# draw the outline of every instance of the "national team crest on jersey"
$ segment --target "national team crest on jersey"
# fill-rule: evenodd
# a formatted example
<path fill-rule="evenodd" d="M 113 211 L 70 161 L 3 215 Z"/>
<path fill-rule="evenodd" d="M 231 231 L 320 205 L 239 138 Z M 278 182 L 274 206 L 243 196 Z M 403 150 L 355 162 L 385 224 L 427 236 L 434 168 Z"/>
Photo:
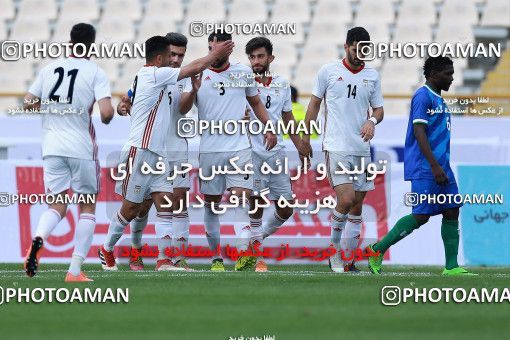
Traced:
<path fill-rule="evenodd" d="M 366 88 L 368 86 L 369 82 L 369 80 L 367 79 L 363 79 L 363 84 Z"/>
<path fill-rule="evenodd" d="M 278 96 L 280 95 L 280 90 L 279 89 L 275 89 L 275 95 Z"/>
<path fill-rule="evenodd" d="M 184 89 L 184 87 L 181 83 L 179 86 L 178 84 L 178 92 L 182 94 Z"/>
<path fill-rule="evenodd" d="M 134 188 L 134 192 L 136 193 L 140 193 L 141 187 L 142 186 L 136 185 Z"/>
<path fill-rule="evenodd" d="M 232 73 L 230 73 L 229 76 L 230 80 L 234 80 L 235 79 L 235 75 Z"/>

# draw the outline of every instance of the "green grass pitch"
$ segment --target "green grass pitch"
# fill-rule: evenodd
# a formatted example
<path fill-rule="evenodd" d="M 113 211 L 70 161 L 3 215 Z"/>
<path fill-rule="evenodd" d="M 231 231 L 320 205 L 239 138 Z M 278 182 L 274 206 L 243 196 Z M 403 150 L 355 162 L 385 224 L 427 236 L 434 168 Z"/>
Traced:
<path fill-rule="evenodd" d="M 99 265 L 86 265 L 85 270 L 95 282 L 78 286 L 110 288 L 129 287 L 129 304 L 61 304 L 57 303 L 27 304 L 11 303 L 0 305 L 0 339 L 226 339 L 230 337 L 261 338 L 265 335 L 274 335 L 276 340 L 299 339 L 490 339 L 510 333 L 510 304 L 444 303 L 406 303 L 392 308 L 381 305 L 381 287 L 388 285 L 404 287 L 430 288 L 434 287 L 497 288 L 510 287 L 510 268 L 470 268 L 481 275 L 477 277 L 440 277 L 441 268 L 426 266 L 385 266 L 385 275 L 376 277 L 366 272 L 367 268 L 363 265 L 364 274 L 332 274 L 326 266 L 314 265 L 282 265 L 270 266 L 270 273 L 238 272 L 215 273 L 207 271 L 207 266 L 194 266 L 198 271 L 187 273 L 156 273 L 149 264 L 144 272 L 130 272 L 124 264 L 116 274 L 99 271 Z M 0 264 L 0 287 L 75 287 L 63 282 L 67 265 L 49 265 L 43 263 L 37 276 L 31 279 L 25 276 L 19 264 Z"/>

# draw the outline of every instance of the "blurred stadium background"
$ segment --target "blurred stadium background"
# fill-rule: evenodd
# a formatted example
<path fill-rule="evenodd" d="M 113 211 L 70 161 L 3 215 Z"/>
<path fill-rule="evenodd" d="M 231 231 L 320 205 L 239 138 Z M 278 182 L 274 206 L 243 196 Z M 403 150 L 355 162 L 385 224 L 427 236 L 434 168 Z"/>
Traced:
<path fill-rule="evenodd" d="M 243 23 L 258 22 L 297 24 L 297 34 L 270 36 L 276 57 L 272 70 L 290 79 L 300 92 L 300 102 L 306 107 L 316 74 L 322 65 L 344 55 L 343 46 L 347 29 L 364 25 L 375 42 L 501 43 L 503 52 L 500 58 L 454 59 L 455 80 L 447 96 L 451 98 L 489 98 L 489 103 L 474 103 L 469 107 L 481 110 L 490 107 L 503 110 L 501 115 L 468 114 L 454 118 L 452 136 L 452 160 L 459 164 L 456 170 L 461 190 L 472 192 L 483 190 L 507 193 L 510 200 L 510 182 L 502 176 L 509 171 L 510 151 L 510 138 L 508 134 L 510 109 L 510 2 L 506 0 L 440 0 L 434 1 L 412 0 L 314 0 L 310 1 L 276 0 L 261 1 L 245 0 L 103 0 L 93 1 L 71 0 L 0 0 L 0 40 L 15 40 L 23 42 L 68 41 L 70 27 L 79 22 L 91 22 L 97 29 L 97 42 L 143 42 L 150 36 L 175 31 L 188 35 L 189 43 L 184 64 L 207 52 L 206 37 L 193 38 L 189 36 L 189 23 L 194 21 Z M 366 209 L 366 237 L 374 238 L 392 226 L 395 220 L 409 209 L 400 202 L 407 188 L 402 175 L 403 145 L 410 99 L 414 90 L 423 84 L 422 59 L 382 59 L 369 63 L 380 71 L 385 102 L 385 120 L 378 128 L 373 145 L 374 151 L 387 153 L 393 162 L 391 176 L 386 177 L 387 191 L 381 194 L 387 199 L 383 208 L 374 198 L 370 209 Z M 7 109 L 21 105 L 22 98 L 40 68 L 52 60 L 23 59 L 16 62 L 0 61 L 0 146 L 1 192 L 17 192 L 41 187 L 40 122 L 37 117 L 7 115 Z M 510 232 L 502 233 L 501 223 L 486 221 L 481 235 L 479 226 L 473 222 L 473 215 L 483 214 L 484 206 L 475 211 L 465 209 L 462 218 L 465 257 L 470 264 L 510 264 L 510 254 L 507 246 L 496 250 L 506 252 L 503 257 L 495 255 L 497 242 L 510 242 Z M 393 254 L 394 263 L 442 264 L 442 246 L 438 228 L 417 231 L 432 242 L 421 242 L 418 235 L 402 242 L 401 251 L 396 249 Z M 31 211 L 16 205 L 4 210 L 10 233 L 4 242 L 16 244 L 15 256 L 6 248 L 0 249 L 0 261 L 17 262 L 22 257 L 24 241 L 29 238 L 41 208 L 36 206 Z M 132 82 L 133 75 L 143 64 L 144 60 L 96 60 L 109 76 L 116 103 Z M 96 125 L 101 162 L 111 153 L 119 150 L 124 142 L 129 124 L 128 120 L 116 117 L 110 126 Z M 235 36 L 236 49 L 231 59 L 248 64 L 243 45 L 253 36 Z M 296 222 L 293 237 L 303 236 L 303 228 L 318 223 L 308 216 Z M 54 250 L 63 252 L 60 257 L 71 254 L 64 239 L 58 239 Z M 310 234 L 327 238 L 329 230 L 326 223 Z M 473 247 L 473 259 L 467 259 L 466 247 Z M 408 257 L 408 251 L 422 251 L 423 255 Z M 107 224 L 106 212 L 97 219 Z M 502 236 L 498 241 L 490 237 L 495 233 Z M 55 238 L 68 237 L 65 230 Z M 484 244 L 484 249 L 475 244 L 477 240 Z M 320 150 L 320 142 L 315 140 L 315 146 Z M 509 211 L 507 203 L 501 210 Z M 328 221 L 323 215 L 321 221 Z"/>
<path fill-rule="evenodd" d="M 294 1 L 290 0 L 249 1 L 243 0 L 97 0 L 2 0 L 0 16 L 0 40 L 37 41 L 67 41 L 72 25 L 81 21 L 93 23 L 98 31 L 97 41 L 130 41 L 143 42 L 149 36 L 176 30 L 189 36 L 189 23 L 193 21 L 247 23 L 254 22 L 297 23 L 297 35 L 272 35 L 277 58 L 273 64 L 274 70 L 288 78 L 304 94 L 311 92 L 314 78 L 321 65 L 343 55 L 343 44 L 347 29 L 356 26 L 366 27 L 375 42 L 422 42 L 501 43 L 506 50 L 510 23 L 510 3 L 505 0 L 448 0 L 440 1 L 400 0 L 362 0 L 357 1 L 335 0 Z M 510 53 L 507 49 L 500 59 L 455 59 L 455 79 L 451 93 L 459 95 L 489 95 L 503 101 L 508 115 Z M 423 61 L 418 59 L 402 60 L 375 60 L 371 65 L 381 72 L 383 91 L 386 97 L 386 112 L 391 115 L 406 114 L 409 94 L 422 83 L 421 68 Z M 15 63 L 2 63 L 0 70 L 0 109 L 19 102 L 19 94 L 24 93 L 37 71 L 48 61 L 34 60 L 22 60 Z M 114 93 L 123 93 L 132 81 L 132 76 L 140 66 L 140 60 L 121 60 L 111 59 L 98 61 L 110 77 Z M 185 62 L 203 55 L 207 46 L 202 38 L 191 38 Z M 247 63 L 243 46 L 253 36 L 239 36 L 234 38 L 237 46 L 232 59 Z"/>

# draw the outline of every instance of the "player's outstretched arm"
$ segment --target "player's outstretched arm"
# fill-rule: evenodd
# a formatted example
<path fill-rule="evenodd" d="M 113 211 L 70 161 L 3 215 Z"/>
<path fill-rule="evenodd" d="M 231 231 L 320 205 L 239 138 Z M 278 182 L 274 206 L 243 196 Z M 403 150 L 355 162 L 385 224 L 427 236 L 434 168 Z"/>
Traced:
<path fill-rule="evenodd" d="M 253 96 L 245 96 L 252 109 L 255 115 L 264 125 L 268 123 L 269 119 L 269 115 L 265 107 L 261 101 L 259 95 Z M 276 135 L 268 131 L 265 135 L 265 139 L 266 149 L 270 150 L 277 144 L 277 140 Z"/>
<path fill-rule="evenodd" d="M 26 110 L 28 109 L 29 110 L 33 109 L 38 110 L 40 109 L 40 99 L 39 97 L 32 94 L 32 93 L 29 92 L 25 95 L 24 100 L 23 109 Z"/>
<path fill-rule="evenodd" d="M 302 152 L 310 157 L 313 157 L 313 153 L 310 142 L 311 126 L 310 126 L 312 121 L 316 121 L 320 110 L 320 106 L 322 101 L 322 99 L 313 95 L 312 95 L 309 103 L 307 109 L 305 117 L 305 123 L 306 129 L 308 133 L 305 133 L 301 139 L 301 145 Z"/>
<path fill-rule="evenodd" d="M 111 102 L 111 98 L 110 97 L 106 97 L 99 100 L 98 103 L 101 119 L 101 121 L 105 124 L 109 124 L 109 122 L 113 119 L 114 113 L 114 109 Z"/>
<path fill-rule="evenodd" d="M 231 40 L 220 42 L 216 42 L 216 37 L 212 46 L 211 50 L 207 56 L 197 59 L 193 61 L 189 64 L 181 68 L 179 73 L 178 80 L 185 78 L 194 76 L 200 73 L 210 66 L 214 61 L 218 59 L 222 59 L 227 57 L 231 54 L 233 50 L 234 44 Z"/>
<path fill-rule="evenodd" d="M 418 144 L 421 151 L 431 166 L 432 172 L 435 178 L 436 182 L 441 185 L 445 185 L 449 182 L 448 178 L 446 174 L 434 156 L 429 144 L 426 131 L 426 125 L 422 124 L 413 124 L 413 132 Z"/>
<path fill-rule="evenodd" d="M 197 93 L 201 85 L 202 72 L 192 77 L 191 78 L 192 87 L 190 92 L 186 92 L 182 93 L 179 104 L 179 112 L 184 115 L 190 111 L 196 98 Z"/>

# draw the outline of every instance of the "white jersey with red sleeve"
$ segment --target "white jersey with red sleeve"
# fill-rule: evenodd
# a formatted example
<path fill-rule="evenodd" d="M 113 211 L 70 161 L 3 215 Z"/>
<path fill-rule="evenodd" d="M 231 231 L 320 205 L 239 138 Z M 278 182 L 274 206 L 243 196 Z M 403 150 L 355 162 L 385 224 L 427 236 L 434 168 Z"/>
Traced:
<path fill-rule="evenodd" d="M 353 70 L 346 64 L 345 60 L 337 60 L 322 67 L 318 73 L 312 94 L 320 99 L 325 98 L 326 117 L 323 144 L 323 150 L 334 152 L 347 152 L 352 155 L 365 156 L 370 156 L 370 142 L 364 142 L 361 136 L 361 128 L 368 118 L 369 108 L 383 107 L 383 101 L 379 73 L 374 69 L 363 64 L 359 70 Z"/>
<path fill-rule="evenodd" d="M 35 81 L 29 89 L 29 93 L 33 94 L 41 99 L 43 137 L 42 150 L 43 156 L 61 156 L 89 160 L 97 160 L 97 147 L 95 139 L 95 132 L 90 115 L 95 101 L 111 96 L 110 86 L 105 73 L 96 63 L 87 59 L 70 57 L 72 58 L 60 59 L 45 66 L 39 73 Z"/>
<path fill-rule="evenodd" d="M 289 82 L 285 79 L 279 76 L 269 78 L 268 84 L 263 84 L 257 81 L 259 97 L 266 109 L 273 124 L 276 128 L 279 121 L 282 120 L 282 112 L 291 112 L 292 110 L 291 91 Z M 263 160 L 269 158 L 278 152 L 278 150 L 284 149 L 283 138 L 281 134 L 277 134 L 277 143 L 275 147 L 268 151 L 264 144 L 264 136 L 261 132 L 260 134 L 251 134 L 251 139 L 253 152 Z M 252 108 L 250 111 L 251 119 L 258 119 L 255 115 Z"/>
<path fill-rule="evenodd" d="M 137 73 L 131 91 L 132 91 L 131 124 L 130 133 L 126 144 L 124 150 L 132 146 L 143 149 L 147 149 L 163 157 L 166 157 L 168 131 L 170 122 L 170 115 L 168 94 L 166 90 L 168 85 L 176 84 L 180 69 L 178 68 L 147 66 L 143 66 Z"/>
<path fill-rule="evenodd" d="M 246 97 L 252 97 L 258 95 L 257 89 L 251 69 L 247 66 L 239 63 L 231 63 L 223 70 L 212 70 L 208 69 L 203 72 L 201 86 L 197 94 L 196 101 L 199 120 L 205 120 L 216 124 L 230 120 L 241 121 L 245 115 L 247 104 Z M 203 132 L 201 136 L 200 147 L 200 153 L 226 152 L 237 151 L 250 148 L 250 143 L 248 134 L 241 134 L 242 130 L 239 125 L 236 134 L 218 134 L 217 132 L 213 134 L 208 130 Z"/>

